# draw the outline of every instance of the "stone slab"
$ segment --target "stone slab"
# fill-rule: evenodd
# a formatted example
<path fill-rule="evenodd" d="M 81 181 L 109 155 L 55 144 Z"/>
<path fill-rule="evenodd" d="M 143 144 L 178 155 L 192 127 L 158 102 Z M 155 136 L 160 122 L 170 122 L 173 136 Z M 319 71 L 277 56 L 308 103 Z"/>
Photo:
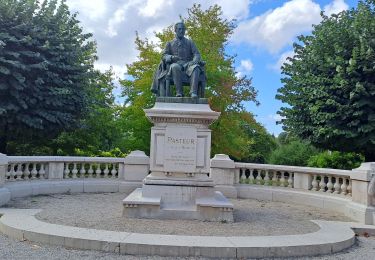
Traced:
<path fill-rule="evenodd" d="M 33 216 L 40 210 L 25 210 L 5 208 L 0 208 L 0 214 L 4 215 L 0 219 L 0 231 L 9 236 L 20 240 L 27 239 L 31 241 L 64 246 L 73 248 L 105 251 L 110 252 L 119 252 L 123 254 L 178 257 L 201 257 L 224 258 L 248 258 L 308 256 L 323 254 L 331 254 L 352 246 L 355 241 L 355 235 L 351 228 L 369 228 L 369 226 L 361 226 L 355 223 L 320 221 L 313 221 L 321 227 L 317 232 L 299 235 L 277 236 L 220 237 L 216 236 L 188 236 L 144 234 L 98 230 L 66 226 L 47 223 L 38 220 Z M 373 226 L 371 230 L 375 230 Z"/>
<path fill-rule="evenodd" d="M 138 188 L 126 197 L 123 201 L 124 208 L 123 215 L 128 217 L 135 218 L 162 219 L 190 219 L 210 221 L 224 221 L 233 222 L 233 204 L 226 199 L 220 192 L 214 190 L 213 188 L 201 187 L 171 186 L 145 185 L 141 188 Z"/>
<path fill-rule="evenodd" d="M 10 191 L 6 188 L 0 188 L 0 206 L 7 204 L 10 201 L 11 195 Z"/>
<path fill-rule="evenodd" d="M 156 102 L 167 103 L 182 103 L 199 104 L 208 104 L 208 99 L 206 98 L 200 98 L 182 97 L 157 97 L 156 100 Z"/>
<path fill-rule="evenodd" d="M 93 179 L 95 180 L 84 180 L 83 185 L 83 192 L 87 193 L 92 192 L 92 193 L 105 192 L 111 193 L 115 192 L 119 192 L 119 186 L 118 182 L 115 181 L 118 179 L 110 180 L 105 180 L 107 179 L 102 180 L 98 179 L 98 180 Z"/>

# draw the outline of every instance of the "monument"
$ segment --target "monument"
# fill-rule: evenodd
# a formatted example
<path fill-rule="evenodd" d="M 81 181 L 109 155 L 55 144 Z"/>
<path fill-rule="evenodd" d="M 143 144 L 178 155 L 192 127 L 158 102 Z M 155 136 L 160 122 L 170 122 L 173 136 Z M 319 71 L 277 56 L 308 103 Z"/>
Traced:
<path fill-rule="evenodd" d="M 179 219 L 193 219 L 211 221 L 233 221 L 233 206 L 221 192 L 215 191 L 213 180 L 208 177 L 210 169 L 211 131 L 208 126 L 219 117 L 220 113 L 211 110 L 206 99 L 202 97 L 205 85 L 200 83 L 200 78 L 203 72 L 205 83 L 204 64 L 200 58 L 200 54 L 192 41 L 184 38 L 185 28 L 184 23 L 177 23 L 175 27 L 176 39 L 168 43 L 163 54 L 163 59 L 155 75 L 152 90 L 158 96 L 154 108 L 144 110 L 148 118 L 154 125 L 151 130 L 150 163 L 150 174 L 144 179 L 142 188 L 138 188 L 123 200 L 124 209 L 123 216 L 140 218 Z M 164 92 L 159 90 L 171 86 L 166 82 L 171 79 L 176 88 L 176 97 L 169 97 L 170 89 Z M 183 97 L 183 86 L 185 81 L 189 81 L 191 97 Z"/>

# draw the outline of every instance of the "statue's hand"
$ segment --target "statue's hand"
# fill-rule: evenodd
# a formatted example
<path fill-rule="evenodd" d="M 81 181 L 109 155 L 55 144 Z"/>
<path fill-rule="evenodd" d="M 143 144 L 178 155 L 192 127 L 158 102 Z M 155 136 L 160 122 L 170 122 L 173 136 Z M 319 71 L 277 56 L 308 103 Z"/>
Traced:
<path fill-rule="evenodd" d="M 176 62 L 180 59 L 178 58 L 180 57 L 172 55 L 172 62 Z"/>
<path fill-rule="evenodd" d="M 193 61 L 195 60 L 189 62 L 189 66 L 193 66 L 198 64 L 198 61 Z"/>
<path fill-rule="evenodd" d="M 175 56 L 171 55 L 165 55 L 164 57 L 164 61 L 167 63 L 172 63 L 173 61 L 173 57 Z"/>

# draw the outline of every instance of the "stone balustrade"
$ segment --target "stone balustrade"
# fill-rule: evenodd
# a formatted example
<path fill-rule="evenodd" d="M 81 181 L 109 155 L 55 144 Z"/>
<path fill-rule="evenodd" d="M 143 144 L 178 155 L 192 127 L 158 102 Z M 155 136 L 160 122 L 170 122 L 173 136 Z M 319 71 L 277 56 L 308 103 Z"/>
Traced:
<path fill-rule="evenodd" d="M 7 159 L 3 164 L 4 170 L 3 182 L 23 181 L 49 179 L 66 179 L 89 178 L 105 178 L 118 179 L 133 181 L 142 181 L 149 171 L 149 158 L 142 151 L 134 151 L 124 158 L 100 157 L 76 157 L 54 156 L 2 156 Z M 131 173 L 125 174 L 126 171 L 131 171 Z"/>
<path fill-rule="evenodd" d="M 245 163 L 235 163 L 235 183 L 264 185 L 267 186 L 277 186 L 302 189 L 351 196 L 352 186 L 350 176 L 355 172 L 347 170 L 328 169 L 307 167 L 286 166 L 280 165 Z"/>
<path fill-rule="evenodd" d="M 268 199 L 306 204 L 335 210 L 342 213 L 355 220 L 368 224 L 375 224 L 375 196 L 369 191 L 375 189 L 374 185 L 375 181 L 370 182 L 375 176 L 375 163 L 363 163 L 359 168 L 351 170 L 324 169 L 318 168 L 233 162 L 227 155 L 218 154 L 210 161 L 210 171 L 209 175 L 215 183 L 215 188 L 231 198 L 247 198 Z M 116 190 L 129 193 L 138 187 L 142 187 L 142 180 L 149 174 L 150 168 L 149 157 L 140 151 L 134 151 L 124 158 L 86 157 L 33 156 L 7 156 L 0 153 L 0 205 L 6 204 L 10 198 L 42 193 L 55 192 L 54 188 L 60 180 L 65 189 L 61 188 L 61 192 L 68 190 L 82 192 L 82 187 L 88 191 L 106 190 L 113 186 Z M 90 188 L 96 185 L 101 189 Z"/>
<path fill-rule="evenodd" d="M 124 164 L 124 160 L 123 158 L 77 157 L 43 156 L 8 156 L 8 167 L 5 176 L 5 181 L 21 181 L 39 179 L 53 179 L 86 178 L 118 178 L 119 172 L 123 171 Z"/>

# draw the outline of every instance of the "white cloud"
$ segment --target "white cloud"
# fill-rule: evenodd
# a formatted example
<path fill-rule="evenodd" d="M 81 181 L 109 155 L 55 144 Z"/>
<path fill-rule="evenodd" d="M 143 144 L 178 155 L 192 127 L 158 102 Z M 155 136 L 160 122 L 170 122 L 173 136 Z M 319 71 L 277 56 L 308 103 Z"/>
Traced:
<path fill-rule="evenodd" d="M 245 71 L 246 72 L 251 72 L 253 69 L 253 62 L 252 64 L 251 60 L 247 59 L 248 60 L 241 60 L 241 64 L 240 66 L 241 70 Z"/>
<path fill-rule="evenodd" d="M 281 70 L 281 66 L 285 63 L 290 63 L 287 59 L 288 57 L 292 57 L 294 56 L 294 52 L 292 51 L 287 51 L 283 53 L 282 53 L 279 58 L 276 64 L 272 67 L 275 71 L 280 72 Z"/>
<path fill-rule="evenodd" d="M 98 62 L 94 64 L 95 69 L 99 70 L 99 71 L 103 72 L 108 71 L 112 66 L 112 70 L 114 73 L 115 78 L 124 79 L 124 77 L 127 72 L 127 68 L 125 65 L 123 66 L 107 64 L 108 63 L 98 63 Z"/>
<path fill-rule="evenodd" d="M 248 5 L 255 0 L 186 0 L 182 1 L 176 0 L 74 0 L 68 0 L 67 3 L 72 12 L 79 12 L 78 18 L 86 32 L 92 32 L 97 43 L 99 61 L 96 63 L 103 64 L 110 64 L 114 67 L 125 67 L 125 64 L 131 63 L 137 59 L 137 53 L 134 42 L 136 30 L 142 38 L 147 37 L 151 40 L 155 41 L 156 39 L 153 34 L 154 31 L 158 31 L 178 21 L 180 15 L 186 16 L 188 8 L 192 7 L 194 3 L 201 4 L 203 10 L 215 4 L 222 5 L 223 15 L 226 19 L 241 18 L 247 18 L 249 11 Z"/>
<path fill-rule="evenodd" d="M 325 14 L 325 15 L 330 16 L 331 14 L 335 14 L 339 13 L 344 10 L 347 10 L 349 7 L 345 2 L 344 0 L 334 0 L 333 2 L 325 6 L 323 10 L 324 10 Z"/>
<path fill-rule="evenodd" d="M 236 75 L 239 79 L 240 78 L 244 76 L 249 74 L 253 70 L 254 66 L 251 60 L 247 59 L 245 60 L 241 60 L 240 65 L 240 66 L 236 68 Z"/>
<path fill-rule="evenodd" d="M 123 9 L 117 9 L 113 16 L 108 22 L 107 32 L 108 36 L 113 37 L 118 35 L 117 31 L 117 27 L 125 20 L 125 10 Z"/>
<path fill-rule="evenodd" d="M 227 18 L 231 19 L 235 18 L 238 20 L 244 19 L 248 17 L 249 13 L 249 6 L 251 2 L 250 1 L 238 0 L 218 0 L 216 1 L 212 1 L 210 2 L 214 2 L 222 7 L 222 9 L 224 12 L 224 16 Z"/>
<path fill-rule="evenodd" d="M 146 5 L 142 8 L 139 9 L 139 14 L 145 17 L 153 17 L 158 14 L 163 14 L 162 9 L 165 8 L 166 5 L 170 6 L 172 5 L 174 1 L 170 0 L 147 0 Z"/>
<path fill-rule="evenodd" d="M 286 117 L 283 117 L 278 114 L 269 114 L 267 117 L 268 121 L 272 121 L 277 122 L 282 120 L 280 119 L 284 119 Z"/>
<path fill-rule="evenodd" d="M 320 6 L 311 0 L 291 0 L 282 6 L 249 20 L 241 22 L 237 28 L 232 38 L 233 42 L 238 43 L 242 42 L 265 48 L 275 54 L 285 46 L 291 43 L 294 37 L 302 32 L 311 30 L 311 25 L 320 22 Z"/>
<path fill-rule="evenodd" d="M 89 18 L 90 19 L 96 19 L 104 15 L 107 9 L 107 0 L 94 0 L 96 1 L 88 0 L 67 0 L 67 3 L 70 8 L 74 10 L 79 10 L 80 14 Z"/>

